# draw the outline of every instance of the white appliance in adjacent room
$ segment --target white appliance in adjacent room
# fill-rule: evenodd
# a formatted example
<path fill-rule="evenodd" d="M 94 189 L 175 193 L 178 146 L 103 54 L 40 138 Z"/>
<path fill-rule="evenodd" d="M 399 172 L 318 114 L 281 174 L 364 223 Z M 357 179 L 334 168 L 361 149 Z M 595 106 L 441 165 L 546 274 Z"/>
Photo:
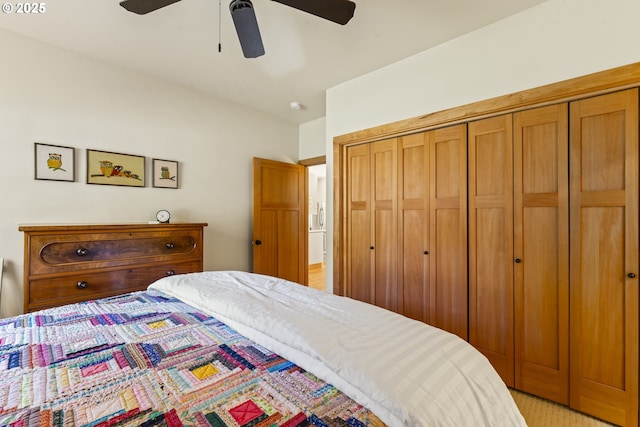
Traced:
<path fill-rule="evenodd" d="M 319 202 L 318 205 L 318 209 L 317 218 L 318 228 L 325 230 L 325 221 L 326 220 L 325 216 L 325 212 L 326 206 L 325 202 Z"/>

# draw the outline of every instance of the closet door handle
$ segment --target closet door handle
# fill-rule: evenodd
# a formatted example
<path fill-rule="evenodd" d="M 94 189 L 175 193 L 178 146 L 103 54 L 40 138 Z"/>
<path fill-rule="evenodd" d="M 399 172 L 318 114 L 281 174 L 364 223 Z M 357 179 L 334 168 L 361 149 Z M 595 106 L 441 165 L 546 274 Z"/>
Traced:
<path fill-rule="evenodd" d="M 370 246 L 370 250 L 374 250 L 374 246 Z"/>
<path fill-rule="evenodd" d="M 514 261 L 516 262 L 514 263 L 521 263 L 522 262 L 520 258 L 516 258 Z"/>
<path fill-rule="evenodd" d="M 632 279 L 636 277 L 635 273 L 628 273 L 628 278 L 632 278 Z"/>
<path fill-rule="evenodd" d="M 428 251 L 424 251 L 423 253 L 424 255 L 428 255 L 430 253 Z"/>

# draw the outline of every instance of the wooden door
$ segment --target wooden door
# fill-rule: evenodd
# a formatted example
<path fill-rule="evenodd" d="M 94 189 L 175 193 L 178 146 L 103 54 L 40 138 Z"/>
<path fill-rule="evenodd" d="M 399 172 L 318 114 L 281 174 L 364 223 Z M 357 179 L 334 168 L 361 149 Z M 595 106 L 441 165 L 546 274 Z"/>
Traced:
<path fill-rule="evenodd" d="M 252 239 L 253 251 L 253 272 L 278 277 L 303 284 L 307 283 L 308 256 L 307 252 L 308 238 L 307 228 L 308 196 L 306 173 L 306 168 L 301 165 L 280 162 L 257 158 L 253 158 L 253 235 Z"/>
<path fill-rule="evenodd" d="M 364 302 L 373 303 L 374 292 L 372 283 L 371 258 L 371 184 L 370 180 L 371 174 L 370 144 L 363 144 L 347 147 L 346 152 L 346 162 L 347 166 L 345 179 L 346 201 L 346 247 L 347 277 L 344 295 Z"/>
<path fill-rule="evenodd" d="M 570 105 L 571 128 L 570 143 L 570 227 L 571 231 L 570 252 L 570 355 L 571 361 L 570 384 L 570 403 L 573 408 L 626 427 L 638 425 L 638 266 L 638 89 L 634 89 L 574 102 Z"/>
<path fill-rule="evenodd" d="M 399 138 L 398 151 L 398 246 L 398 284 L 400 303 L 399 312 L 408 317 L 429 323 L 430 292 L 429 287 L 429 211 L 428 207 L 429 199 L 429 146 L 427 133 L 418 133 Z"/>
<path fill-rule="evenodd" d="M 516 263 L 514 273 L 515 321 L 515 385 L 518 389 L 568 405 L 569 393 L 568 355 L 569 325 L 569 275 L 568 108 L 567 103 L 520 112 L 514 115 L 514 254 Z"/>
<path fill-rule="evenodd" d="M 429 224 L 430 228 L 428 245 L 430 266 L 429 270 L 430 296 L 429 323 L 437 327 L 455 334 L 466 340 L 468 339 L 468 281 L 467 184 L 467 125 L 456 126 L 439 129 L 428 132 L 429 160 Z"/>
<path fill-rule="evenodd" d="M 504 115 L 469 123 L 468 127 L 469 183 L 468 187 L 469 197 L 469 342 L 486 356 L 508 386 L 514 386 L 513 267 L 513 200 L 512 115 Z"/>
<path fill-rule="evenodd" d="M 397 137 L 386 140 L 371 143 L 371 236 L 371 251 L 373 294 L 373 304 L 397 312 L 399 304 L 397 281 Z"/>

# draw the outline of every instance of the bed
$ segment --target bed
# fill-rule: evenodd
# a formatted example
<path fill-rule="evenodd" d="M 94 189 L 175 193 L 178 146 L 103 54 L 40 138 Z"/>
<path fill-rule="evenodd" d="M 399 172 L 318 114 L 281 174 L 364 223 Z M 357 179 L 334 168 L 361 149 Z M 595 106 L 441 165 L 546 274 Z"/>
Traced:
<path fill-rule="evenodd" d="M 160 279 L 144 291 L 57 307 L 0 320 L 0 425 L 25 426 L 106 426 L 125 425 L 156 426 L 235 426 L 252 427 L 312 425 L 321 426 L 526 426 L 508 390 L 484 356 L 456 336 L 374 306 L 308 288 L 273 277 L 234 271 L 222 271 L 177 275 Z"/>

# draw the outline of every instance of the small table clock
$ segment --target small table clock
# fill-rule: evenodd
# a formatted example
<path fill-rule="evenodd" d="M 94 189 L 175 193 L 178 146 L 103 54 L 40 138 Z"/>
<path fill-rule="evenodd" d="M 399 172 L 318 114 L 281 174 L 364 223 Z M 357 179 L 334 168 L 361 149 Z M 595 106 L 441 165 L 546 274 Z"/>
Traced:
<path fill-rule="evenodd" d="M 170 212 L 167 210 L 162 209 L 164 210 L 159 210 L 156 214 L 156 219 L 157 219 L 159 223 L 169 223 L 170 221 Z"/>

